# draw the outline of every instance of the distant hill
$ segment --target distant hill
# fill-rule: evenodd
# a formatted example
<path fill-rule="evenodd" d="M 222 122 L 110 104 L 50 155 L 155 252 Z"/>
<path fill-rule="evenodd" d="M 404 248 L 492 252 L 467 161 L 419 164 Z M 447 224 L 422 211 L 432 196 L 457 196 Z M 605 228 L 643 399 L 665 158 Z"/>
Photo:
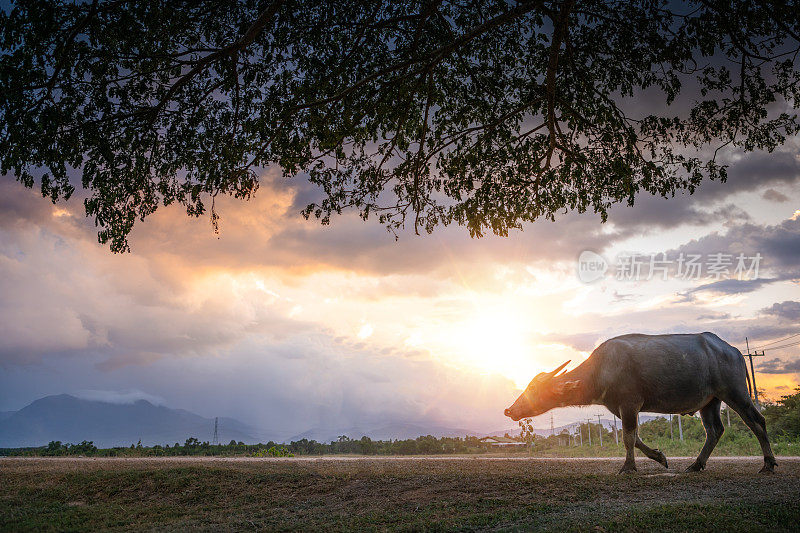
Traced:
<path fill-rule="evenodd" d="M 431 435 L 438 437 L 463 437 L 467 435 L 479 435 L 479 433 L 471 430 L 434 425 L 407 423 L 394 423 L 383 426 L 369 428 L 365 427 L 353 427 L 344 429 L 326 428 L 314 428 L 290 438 L 287 442 L 305 439 L 326 443 L 332 441 L 337 440 L 339 436 L 343 435 L 355 440 L 359 439 L 363 436 L 367 436 L 373 440 L 414 439 L 420 436 Z"/>
<path fill-rule="evenodd" d="M 0 447 L 15 447 L 44 445 L 55 440 L 72 443 L 89 440 L 99 447 L 128 446 L 141 440 L 143 445 L 183 443 L 188 437 L 195 437 L 202 441 L 211 441 L 213 434 L 214 420 L 184 410 L 155 405 L 145 400 L 124 404 L 81 399 L 70 395 L 64 394 L 44 397 L 5 417 L 0 417 Z M 219 418 L 219 442 L 226 443 L 232 440 L 254 443 L 258 440 L 251 435 L 256 433 L 252 428 L 237 420 L 228 418 Z"/>
<path fill-rule="evenodd" d="M 0 411 L 0 421 L 4 420 L 10 417 L 17 412 L 15 411 Z"/>

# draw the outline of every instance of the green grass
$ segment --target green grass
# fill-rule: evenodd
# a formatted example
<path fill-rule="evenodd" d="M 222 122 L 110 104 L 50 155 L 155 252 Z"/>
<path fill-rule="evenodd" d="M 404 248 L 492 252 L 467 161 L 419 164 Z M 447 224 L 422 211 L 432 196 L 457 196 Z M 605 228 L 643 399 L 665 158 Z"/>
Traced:
<path fill-rule="evenodd" d="M 560 457 L 621 457 L 626 454 L 621 439 L 617 445 L 612 434 L 608 433 L 603 436 L 603 447 L 599 447 L 599 441 L 596 434 L 593 435 L 592 447 L 588 445 L 588 440 L 584 440 L 584 446 L 567 446 L 557 444 L 553 437 L 537 440 L 532 453 L 535 456 Z M 733 427 L 726 430 L 713 452 L 713 456 L 761 456 L 762 452 L 758 441 L 749 429 Z M 677 437 L 677 428 L 673 439 L 666 436 L 642 435 L 642 439 L 648 446 L 662 450 L 668 456 L 696 456 L 702 447 L 705 437 L 702 428 L 692 428 L 692 436 L 687 435 L 683 441 Z M 800 455 L 800 442 L 789 440 L 772 438 L 771 445 L 775 455 L 785 455 L 789 456 Z M 562 443 L 567 440 L 562 436 Z"/>
<path fill-rule="evenodd" d="M 794 498 L 800 491 L 800 460 L 779 459 L 778 474 L 771 476 L 758 475 L 759 461 L 712 460 L 702 474 L 679 474 L 689 461 L 675 461 L 669 473 L 652 461 L 639 459 L 639 474 L 617 477 L 618 459 L 593 461 L 462 458 L 453 459 L 371 459 L 307 461 L 299 460 L 218 460 L 10 459 L 0 461 L 0 531 L 29 531 L 241 529 L 350 531 L 355 530 L 416 530 L 465 531 L 488 529 L 509 530 L 712 530 L 793 530 L 800 522 L 800 510 Z"/>

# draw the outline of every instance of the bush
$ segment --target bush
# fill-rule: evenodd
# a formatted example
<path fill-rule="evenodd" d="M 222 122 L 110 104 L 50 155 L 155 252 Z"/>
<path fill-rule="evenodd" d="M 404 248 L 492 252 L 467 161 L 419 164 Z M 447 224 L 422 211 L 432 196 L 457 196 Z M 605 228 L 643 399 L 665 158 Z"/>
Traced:
<path fill-rule="evenodd" d="M 260 448 L 252 455 L 255 457 L 294 457 L 294 454 L 289 451 L 285 446 L 281 445 L 277 445 L 269 448 Z"/>

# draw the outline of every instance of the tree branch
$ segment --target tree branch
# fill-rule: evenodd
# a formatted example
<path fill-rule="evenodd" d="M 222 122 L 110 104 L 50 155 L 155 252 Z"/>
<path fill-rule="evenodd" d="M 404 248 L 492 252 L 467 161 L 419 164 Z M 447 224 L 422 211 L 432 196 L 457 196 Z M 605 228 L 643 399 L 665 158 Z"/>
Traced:
<path fill-rule="evenodd" d="M 177 80 L 155 106 L 145 111 L 147 114 L 152 113 L 150 124 L 151 128 L 160 113 L 172 98 L 198 74 L 220 59 L 242 50 L 251 44 L 272 19 L 286 0 L 274 0 L 267 8 L 263 10 L 241 38 L 227 47 L 205 56 L 198 61 L 193 68 Z"/>

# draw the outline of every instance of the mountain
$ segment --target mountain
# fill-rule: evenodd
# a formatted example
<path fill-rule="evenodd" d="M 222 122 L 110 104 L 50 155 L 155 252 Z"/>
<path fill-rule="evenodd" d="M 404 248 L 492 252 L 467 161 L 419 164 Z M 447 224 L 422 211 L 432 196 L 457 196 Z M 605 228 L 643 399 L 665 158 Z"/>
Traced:
<path fill-rule="evenodd" d="M 10 417 L 17 412 L 15 411 L 0 411 L 0 421 L 2 421 Z"/>
<path fill-rule="evenodd" d="M 184 410 L 155 405 L 145 400 L 124 404 L 81 399 L 70 395 L 63 394 L 45 397 L 35 401 L 4 419 L 0 418 L 0 447 L 16 447 L 45 445 L 50 441 L 59 441 L 73 443 L 89 440 L 99 447 L 128 446 L 141 440 L 143 445 L 183 443 L 188 437 L 195 437 L 202 441 L 211 441 L 213 436 L 214 420 Z M 244 423 L 231 418 L 219 418 L 219 442 L 224 443 L 234 440 L 249 443 L 258 442 L 252 435 L 256 432 Z"/>
<path fill-rule="evenodd" d="M 337 440 L 339 436 L 344 435 L 352 439 L 360 439 L 363 435 L 375 440 L 414 439 L 420 436 L 431 435 L 438 437 L 463 437 L 467 435 L 479 435 L 479 433 L 471 430 L 434 425 L 407 423 L 396 423 L 383 426 L 369 428 L 361 427 L 353 427 L 345 429 L 325 428 L 314 428 L 288 439 L 287 442 L 296 441 L 304 439 L 325 443 Z"/>

